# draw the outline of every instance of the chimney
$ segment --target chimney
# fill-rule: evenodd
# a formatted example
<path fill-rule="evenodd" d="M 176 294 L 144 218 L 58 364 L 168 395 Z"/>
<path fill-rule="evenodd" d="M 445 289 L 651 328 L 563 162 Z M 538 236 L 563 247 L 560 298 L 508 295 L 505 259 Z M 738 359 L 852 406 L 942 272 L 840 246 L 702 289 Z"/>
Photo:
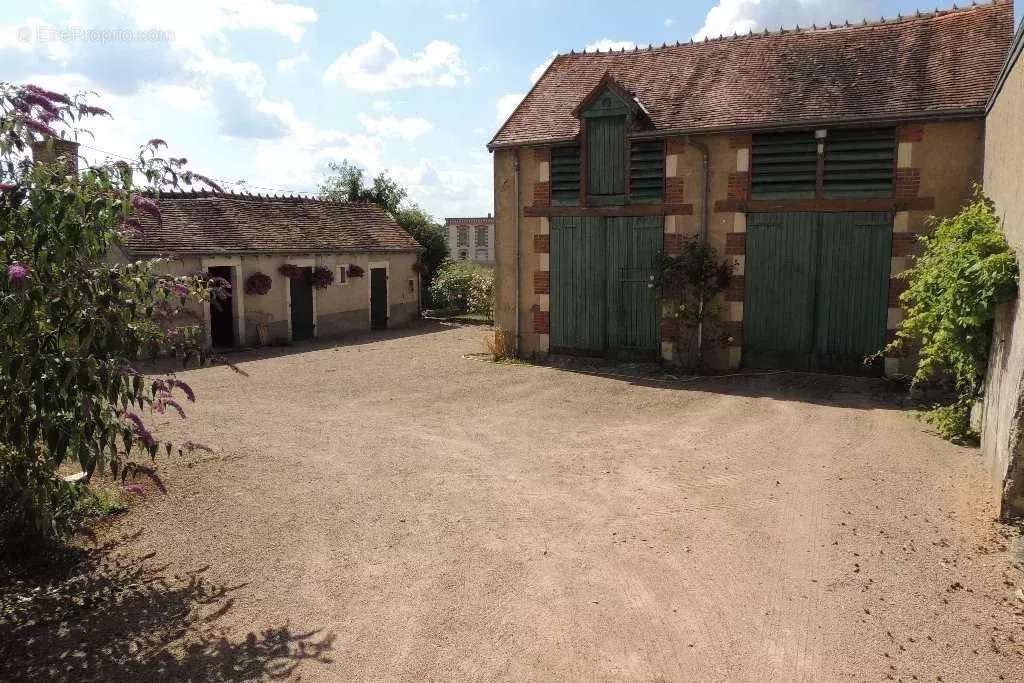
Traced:
<path fill-rule="evenodd" d="M 74 141 L 57 138 L 49 138 L 39 141 L 34 141 L 31 146 L 33 159 L 36 163 L 51 164 L 62 161 L 69 173 L 77 174 L 79 167 L 78 163 L 79 143 Z"/>

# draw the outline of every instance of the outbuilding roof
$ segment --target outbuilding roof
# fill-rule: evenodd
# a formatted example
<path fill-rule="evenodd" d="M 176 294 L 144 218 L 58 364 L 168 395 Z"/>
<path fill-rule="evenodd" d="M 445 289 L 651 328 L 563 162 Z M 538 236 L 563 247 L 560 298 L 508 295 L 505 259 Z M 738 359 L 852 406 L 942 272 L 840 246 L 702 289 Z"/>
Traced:
<path fill-rule="evenodd" d="M 1014 18 L 1012 1 L 997 0 L 989 4 L 853 25 L 799 28 L 644 49 L 562 54 L 556 58 L 488 145 L 490 149 L 527 144 L 548 144 L 575 139 L 580 129 L 574 110 L 607 75 L 642 102 L 655 132 L 692 133 L 904 120 L 912 118 L 982 115 L 1013 38 Z"/>
<path fill-rule="evenodd" d="M 296 253 L 352 251 L 412 251 L 420 249 L 419 245 L 393 218 L 377 205 L 365 203 L 344 203 L 297 196 L 267 196 L 203 191 L 199 192 L 164 193 L 155 199 L 161 213 L 159 220 L 149 215 L 140 216 L 144 229 L 125 238 L 125 246 L 130 252 L 138 254 L 203 254 Z"/>

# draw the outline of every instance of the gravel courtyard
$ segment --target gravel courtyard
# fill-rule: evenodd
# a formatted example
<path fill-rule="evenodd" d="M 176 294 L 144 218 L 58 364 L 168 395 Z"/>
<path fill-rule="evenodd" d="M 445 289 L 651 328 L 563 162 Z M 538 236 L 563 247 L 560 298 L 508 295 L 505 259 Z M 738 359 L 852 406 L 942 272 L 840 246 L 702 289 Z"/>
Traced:
<path fill-rule="evenodd" d="M 1016 544 L 995 524 L 977 453 L 933 437 L 877 382 L 788 374 L 669 383 L 526 365 L 499 365 L 463 357 L 482 350 L 487 329 L 424 323 L 413 330 L 368 337 L 349 344 L 235 355 L 247 378 L 221 367 L 184 373 L 200 398 L 185 423 L 165 419 L 161 434 L 207 443 L 215 452 L 161 464 L 169 494 L 152 493 L 107 532 L 116 556 L 143 563 L 182 601 L 139 649 L 125 651 L 134 665 L 95 664 L 82 671 L 103 679 L 162 673 L 163 678 L 254 677 L 300 677 L 304 680 L 887 680 L 1022 680 L 1024 676 L 1024 573 L 1013 563 Z M 143 626 L 95 622 L 86 630 L 93 638 Z"/>

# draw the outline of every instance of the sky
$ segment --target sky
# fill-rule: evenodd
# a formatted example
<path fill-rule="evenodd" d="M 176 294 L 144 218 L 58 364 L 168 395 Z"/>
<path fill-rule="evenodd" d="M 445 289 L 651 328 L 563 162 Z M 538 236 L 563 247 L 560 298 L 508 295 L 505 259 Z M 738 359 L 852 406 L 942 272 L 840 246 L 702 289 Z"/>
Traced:
<path fill-rule="evenodd" d="M 952 5 L 952 0 L 655 0 L 640 4 L 599 0 L 558 1 L 370 0 L 319 3 L 296 0 L 65 0 L 24 2 L 8 0 L 0 6 L 0 80 L 35 84 L 65 92 L 94 91 L 93 103 L 111 111 L 113 119 L 96 119 L 93 138 L 82 138 L 87 156 L 133 155 L 139 145 L 156 136 L 169 142 L 171 154 L 188 158 L 191 167 L 230 188 L 258 192 L 315 192 L 331 161 L 351 160 L 374 174 L 385 169 L 410 189 L 410 198 L 437 218 L 485 214 L 493 210 L 491 158 L 485 145 L 556 53 L 574 50 L 655 44 L 794 25 L 897 16 Z"/>

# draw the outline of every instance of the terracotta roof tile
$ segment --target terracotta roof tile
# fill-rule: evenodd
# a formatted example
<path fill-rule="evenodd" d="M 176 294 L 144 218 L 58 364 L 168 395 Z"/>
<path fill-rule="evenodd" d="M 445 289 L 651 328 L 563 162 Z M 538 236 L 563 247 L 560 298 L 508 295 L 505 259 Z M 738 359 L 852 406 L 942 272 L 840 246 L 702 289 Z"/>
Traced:
<path fill-rule="evenodd" d="M 490 147 L 557 142 L 575 138 L 580 126 L 572 111 L 608 73 L 643 101 L 655 130 L 692 132 L 902 119 L 911 117 L 974 113 L 982 114 L 1012 40 L 1014 23 L 1012 2 L 1001 2 L 858 26 L 782 31 L 634 51 L 559 55 L 490 143 Z"/>
<path fill-rule="evenodd" d="M 407 251 L 420 249 L 418 243 L 381 208 L 372 204 L 342 203 L 299 197 L 280 197 L 208 192 L 162 194 L 157 200 L 162 215 L 159 222 L 149 216 L 140 217 L 146 230 L 125 240 L 129 252 L 138 254 L 225 253 L 264 253 L 345 251 Z"/>

